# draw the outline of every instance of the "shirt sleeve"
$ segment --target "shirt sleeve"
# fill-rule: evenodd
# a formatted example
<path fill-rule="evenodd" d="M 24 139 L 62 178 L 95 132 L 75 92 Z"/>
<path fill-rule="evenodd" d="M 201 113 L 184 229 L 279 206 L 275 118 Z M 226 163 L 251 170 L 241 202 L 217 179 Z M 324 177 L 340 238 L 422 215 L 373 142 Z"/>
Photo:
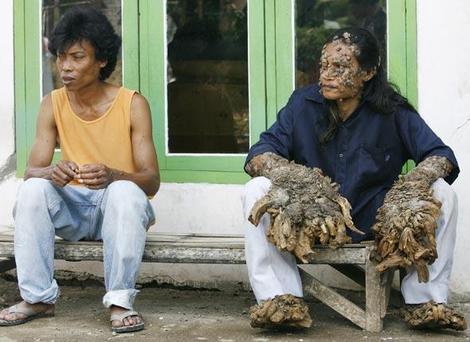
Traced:
<path fill-rule="evenodd" d="M 412 159 L 417 163 L 418 163 L 430 156 L 441 156 L 447 158 L 453 165 L 453 170 L 445 179 L 450 185 L 454 182 L 460 171 L 455 155 L 451 148 L 445 144 L 443 142 L 432 130 L 425 122 L 417 112 L 401 109 L 397 117 L 397 122 L 402 140 Z"/>
<path fill-rule="evenodd" d="M 287 105 L 278 112 L 276 121 L 269 129 L 262 133 L 261 133 L 259 141 L 251 147 L 248 154 L 245 162 L 245 166 L 253 157 L 267 152 L 271 152 L 290 160 L 292 148 L 294 120 L 292 106 L 292 96 Z"/>

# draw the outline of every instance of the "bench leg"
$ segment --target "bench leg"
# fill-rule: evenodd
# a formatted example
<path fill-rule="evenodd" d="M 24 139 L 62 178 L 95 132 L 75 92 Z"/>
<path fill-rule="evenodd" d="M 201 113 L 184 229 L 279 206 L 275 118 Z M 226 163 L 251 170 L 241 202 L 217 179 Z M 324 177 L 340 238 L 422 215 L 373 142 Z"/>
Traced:
<path fill-rule="evenodd" d="M 2 273 L 12 269 L 16 268 L 15 258 L 7 258 L 5 259 L 0 259 L 0 273 Z"/>
<path fill-rule="evenodd" d="M 381 313 L 381 317 L 384 318 L 386 314 L 388 306 L 390 301 L 391 291 L 391 287 L 395 273 L 395 270 L 388 270 L 387 272 L 382 275 L 381 283 L 382 284 L 380 285 L 385 287 L 384 291 L 384 295 L 382 296 Z"/>
<path fill-rule="evenodd" d="M 366 331 L 375 332 L 380 332 L 383 328 L 383 318 L 385 315 L 388 302 L 388 298 L 390 285 L 388 280 L 383 284 L 381 280 L 381 275 L 376 269 L 374 263 L 369 260 L 369 256 L 370 252 L 373 247 L 367 247 L 368 249 L 365 268 L 366 278 L 365 280 L 366 284 L 365 288 L 366 302 Z"/>
<path fill-rule="evenodd" d="M 299 271 L 301 276 L 304 289 L 304 292 L 313 296 L 331 308 L 363 329 L 367 329 L 365 315 L 365 311 L 352 302 L 341 295 L 332 289 L 326 286 L 303 269 L 299 268 Z"/>

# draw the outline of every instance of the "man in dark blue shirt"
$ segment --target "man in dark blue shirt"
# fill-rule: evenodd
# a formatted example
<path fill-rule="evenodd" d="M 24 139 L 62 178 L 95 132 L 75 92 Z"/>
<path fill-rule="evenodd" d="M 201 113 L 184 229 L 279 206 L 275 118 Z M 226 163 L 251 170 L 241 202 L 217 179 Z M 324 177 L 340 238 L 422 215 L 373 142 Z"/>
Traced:
<path fill-rule="evenodd" d="M 450 184 L 456 179 L 459 172 L 458 164 L 451 149 L 443 143 L 416 112 L 403 107 L 390 114 L 377 113 L 363 101 L 346 120 L 338 123 L 335 138 L 325 143 L 321 142 L 323 134 L 327 130 L 329 122 L 325 99 L 320 93 L 320 87 L 315 84 L 293 92 L 288 104 L 279 112 L 276 121 L 268 130 L 261 134 L 259 142 L 252 146 L 247 157 L 247 164 L 253 157 L 267 152 L 271 152 L 302 165 L 319 168 L 335 182 L 340 185 L 340 193 L 349 200 L 352 207 L 353 220 L 357 227 L 368 234 L 362 235 L 351 232 L 354 242 L 372 238 L 371 227 L 374 223 L 377 210 L 383 203 L 384 197 L 400 173 L 405 162 L 410 159 L 418 163 L 430 156 L 444 156 L 455 166 L 451 173 L 445 180 Z"/>
<path fill-rule="evenodd" d="M 406 304 L 418 306 L 412 308 L 411 313 L 426 305 L 432 307 L 446 303 L 455 239 L 457 211 L 456 197 L 449 185 L 456 179 L 459 169 L 454 153 L 428 126 L 406 99 L 393 90 L 387 81 L 383 66 L 380 61 L 380 49 L 376 39 L 365 29 L 344 29 L 335 33 L 326 43 L 322 52 L 319 85 L 312 85 L 294 92 L 285 107 L 279 112 L 276 122 L 265 132 L 261 134 L 259 142 L 252 146 L 246 159 L 245 170 L 254 178 L 246 185 L 243 200 L 245 215 L 248 218 L 255 202 L 267 194 L 271 186 L 270 180 L 259 175 L 266 175 L 266 157 L 271 153 L 307 167 L 320 169 L 338 185 L 340 194 L 351 203 L 353 223 L 366 235 L 350 233 L 354 242 L 373 238 L 372 230 L 378 211 L 397 179 L 405 162 L 410 159 L 418 163 L 427 160 L 427 164 L 446 171 L 442 173 L 437 172 L 431 183 L 434 198 L 442 203 L 440 216 L 435 218 L 438 259 L 429 267 L 429 282 L 419 284 L 416 269 L 409 272 L 402 284 L 402 291 Z M 251 311 L 252 327 L 267 327 L 279 324 L 296 325 L 306 327 L 311 323 L 308 311 L 300 300 L 294 303 L 292 296 L 301 298 L 303 294 L 295 257 L 288 253 L 280 251 L 266 239 L 266 234 L 270 221 L 269 215 L 264 215 L 257 228 L 250 224 L 246 231 L 246 254 L 249 278 L 258 303 Z M 433 325 L 443 328 L 466 329 L 464 317 L 445 307 L 452 321 L 459 321 L 459 324 L 448 324 L 438 319 L 432 322 L 422 322 L 411 325 L 425 327 Z M 304 316 L 295 319 L 288 306 L 303 307 Z M 421 171 L 427 173 L 425 166 Z"/>

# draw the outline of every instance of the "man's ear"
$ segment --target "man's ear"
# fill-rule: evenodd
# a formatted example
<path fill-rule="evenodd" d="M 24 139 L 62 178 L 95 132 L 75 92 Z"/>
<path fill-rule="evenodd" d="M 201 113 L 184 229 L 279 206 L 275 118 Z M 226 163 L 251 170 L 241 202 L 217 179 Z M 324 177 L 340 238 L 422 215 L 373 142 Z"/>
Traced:
<path fill-rule="evenodd" d="M 376 68 L 374 68 L 367 71 L 364 71 L 363 76 L 363 81 L 366 82 L 372 79 L 376 74 Z"/>
<path fill-rule="evenodd" d="M 100 68 L 104 68 L 107 64 L 107 60 L 103 61 L 100 61 Z"/>

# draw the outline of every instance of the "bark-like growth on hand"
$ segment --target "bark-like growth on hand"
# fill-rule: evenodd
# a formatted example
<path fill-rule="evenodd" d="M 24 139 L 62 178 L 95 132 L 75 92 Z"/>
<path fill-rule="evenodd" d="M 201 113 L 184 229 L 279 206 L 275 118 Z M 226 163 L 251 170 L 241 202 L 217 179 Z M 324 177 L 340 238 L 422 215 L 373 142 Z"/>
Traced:
<path fill-rule="evenodd" d="M 350 213 L 351 207 L 347 199 L 338 194 L 338 185 L 334 183 L 317 168 L 309 168 L 289 161 L 272 153 L 266 153 L 256 157 L 256 163 L 249 164 L 250 170 L 254 175 L 265 176 L 271 180 L 272 186 L 268 193 L 254 204 L 249 219 L 256 227 L 266 211 L 270 216 L 271 220 L 269 229 L 267 233 L 268 240 L 281 250 L 291 252 L 303 262 L 308 262 L 313 253 L 311 247 L 317 242 L 335 248 L 350 242 L 351 238 L 346 233 L 346 228 L 363 233 L 355 228 Z"/>
<path fill-rule="evenodd" d="M 460 314 L 455 311 L 455 310 L 444 304 L 438 304 L 433 301 L 420 305 L 410 305 L 401 312 L 404 319 L 412 328 L 421 329 L 445 329 L 447 328 L 462 331 L 467 329 L 467 324 L 465 318 Z"/>
<path fill-rule="evenodd" d="M 384 204 L 379 208 L 373 229 L 375 233 L 377 246 L 374 258 L 378 263 L 377 268 L 381 273 L 390 268 L 416 266 L 419 282 L 427 282 L 429 276 L 427 265 L 432 264 L 437 257 L 435 234 L 437 226 L 437 220 L 440 214 L 441 203 L 433 197 L 431 185 L 439 178 L 448 176 L 452 169 L 452 165 L 445 157 L 432 156 L 427 158 L 407 174 L 399 177 L 384 199 Z"/>
<path fill-rule="evenodd" d="M 251 326 L 255 328 L 268 328 L 285 327 L 308 328 L 312 325 L 312 321 L 308 312 L 309 310 L 307 306 L 302 299 L 289 294 L 275 296 L 273 299 L 267 300 L 251 307 L 250 312 Z"/>

